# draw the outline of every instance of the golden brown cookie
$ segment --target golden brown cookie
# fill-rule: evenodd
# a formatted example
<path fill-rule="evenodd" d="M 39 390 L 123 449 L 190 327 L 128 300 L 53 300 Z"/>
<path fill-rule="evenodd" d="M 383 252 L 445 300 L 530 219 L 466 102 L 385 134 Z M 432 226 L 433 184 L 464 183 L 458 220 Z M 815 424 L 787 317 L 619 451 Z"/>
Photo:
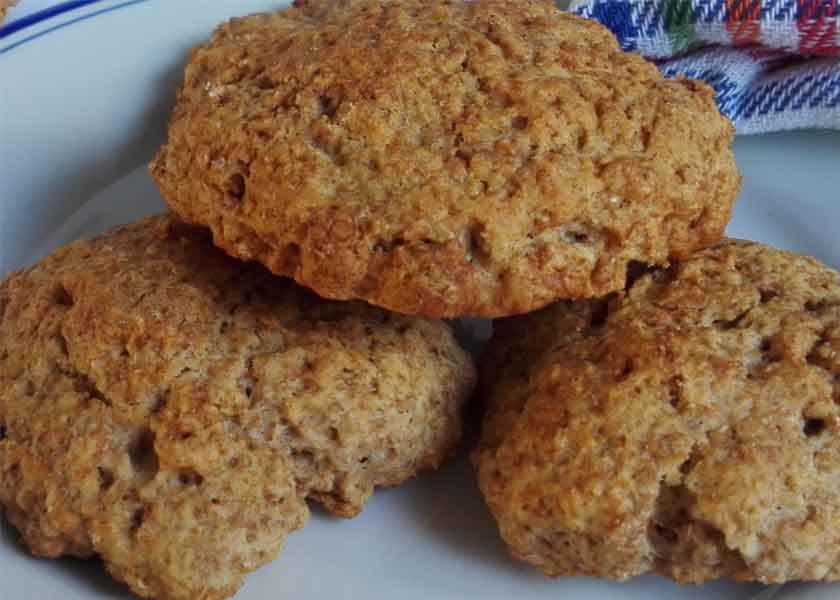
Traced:
<path fill-rule="evenodd" d="M 514 556 L 530 562 L 549 575 L 587 575 L 624 579 L 652 570 L 681 582 L 697 583 L 724 576 L 773 583 L 795 580 L 840 580 L 840 328 L 840 275 L 815 260 L 750 242 L 727 241 L 665 271 L 646 274 L 630 284 L 628 291 L 605 300 L 556 303 L 540 312 L 499 322 L 482 375 L 482 391 L 488 407 L 481 444 L 474 454 L 480 487 Z"/>
<path fill-rule="evenodd" d="M 528 312 L 560 298 L 597 297 L 623 288 L 629 261 L 662 265 L 720 240 L 740 182 L 730 146 L 734 129 L 715 107 L 713 90 L 701 82 L 663 78 L 652 63 L 620 51 L 612 34 L 600 24 L 558 11 L 549 1 L 309 0 L 281 12 L 235 19 L 217 28 L 211 39 L 191 53 L 170 125 L 168 139 L 150 167 L 166 202 L 186 220 L 211 227 L 215 243 L 236 257 L 256 260 L 332 299 L 362 299 L 398 312 L 443 317 L 470 315 L 491 317 Z"/>
<path fill-rule="evenodd" d="M 17 0 L 0 0 L 0 24 L 2 24 L 5 19 L 7 11 L 11 9 L 17 2 Z"/>
<path fill-rule="evenodd" d="M 365 304 L 327 302 L 256 265 L 236 262 L 210 244 L 209 233 L 160 215 L 69 246 L 0 283 L 0 501 L 29 548 L 39 556 L 100 554 L 110 572 L 142 596 L 172 599 L 215 599 L 234 594 L 245 574 L 276 556 L 287 533 L 302 526 L 308 514 L 304 498 L 312 495 L 340 515 L 357 513 L 374 486 L 396 484 L 424 468 L 434 468 L 452 451 L 460 432 L 459 408 L 470 391 L 474 375 L 471 363 L 443 322 L 391 314 Z"/>

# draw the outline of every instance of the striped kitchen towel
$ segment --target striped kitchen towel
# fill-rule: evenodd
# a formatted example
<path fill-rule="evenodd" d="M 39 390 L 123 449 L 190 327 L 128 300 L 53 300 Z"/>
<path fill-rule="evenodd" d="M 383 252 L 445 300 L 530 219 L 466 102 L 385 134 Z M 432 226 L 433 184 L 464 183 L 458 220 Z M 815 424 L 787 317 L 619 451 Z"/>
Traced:
<path fill-rule="evenodd" d="M 584 17 L 596 19 L 614 32 L 624 50 L 636 52 L 656 61 L 665 76 L 683 76 L 704 80 L 715 88 L 720 109 L 732 120 L 738 133 L 757 133 L 799 128 L 840 128 L 840 13 L 837 0 L 575 0 L 569 9 Z"/>

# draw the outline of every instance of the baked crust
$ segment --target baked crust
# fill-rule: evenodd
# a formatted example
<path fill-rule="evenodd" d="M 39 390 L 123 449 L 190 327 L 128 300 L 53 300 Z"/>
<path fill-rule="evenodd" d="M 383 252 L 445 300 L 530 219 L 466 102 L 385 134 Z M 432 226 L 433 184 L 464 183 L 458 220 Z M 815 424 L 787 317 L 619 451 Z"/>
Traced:
<path fill-rule="evenodd" d="M 452 452 L 460 434 L 460 408 L 470 392 L 475 374 L 470 358 L 459 348 L 445 322 L 390 314 L 360 302 L 328 302 L 255 264 L 238 263 L 211 245 L 207 231 L 183 224 L 172 216 L 157 216 L 63 248 L 37 264 L 0 282 L 0 502 L 32 552 L 44 556 L 99 554 L 110 572 L 142 596 L 180 600 L 215 599 L 234 594 L 246 574 L 275 557 L 288 533 L 302 526 L 308 515 L 305 498 L 313 496 L 341 517 L 357 514 L 375 486 L 398 484 L 421 469 L 435 468 Z"/>
<path fill-rule="evenodd" d="M 599 24 L 559 11 L 548 1 L 311 0 L 279 12 L 236 19 L 220 26 L 208 41 L 191 52 L 166 141 L 150 168 L 167 203 L 186 220 L 211 227 L 215 243 L 233 256 L 258 261 L 331 299 L 362 299 L 397 312 L 441 317 L 509 315 L 531 311 L 560 298 L 598 297 L 623 288 L 630 261 L 662 265 L 720 240 L 740 183 L 731 148 L 733 128 L 715 107 L 713 89 L 697 81 L 663 78 L 654 65 L 636 55 L 621 52 L 612 34 Z"/>
<path fill-rule="evenodd" d="M 750 242 L 727 241 L 667 270 L 642 275 L 623 293 L 602 301 L 560 302 L 534 314 L 500 321 L 482 372 L 482 394 L 488 406 L 482 441 L 474 456 L 480 487 L 514 556 L 531 563 L 549 575 L 586 575 L 622 579 L 653 571 L 684 583 L 698 583 L 724 576 L 767 583 L 840 579 L 840 500 L 836 491 L 840 475 L 840 275 L 815 260 Z"/>

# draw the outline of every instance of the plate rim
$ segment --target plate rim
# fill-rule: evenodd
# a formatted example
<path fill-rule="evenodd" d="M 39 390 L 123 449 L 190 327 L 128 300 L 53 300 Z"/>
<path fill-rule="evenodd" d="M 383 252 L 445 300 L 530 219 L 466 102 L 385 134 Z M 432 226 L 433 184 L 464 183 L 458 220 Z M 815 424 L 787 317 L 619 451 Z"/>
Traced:
<path fill-rule="evenodd" d="M 18 47 L 57 30 L 65 28 L 74 24 L 80 22 L 133 5 L 149 2 L 151 0 L 67 0 L 11 21 L 0 27 L 0 43 L 11 41 L 0 46 L 0 55 L 5 54 Z M 84 8 L 89 8 L 93 10 L 80 14 L 76 14 Z M 59 20 L 63 16 L 71 17 L 65 20 Z M 100 7 L 104 4 L 108 6 Z"/>

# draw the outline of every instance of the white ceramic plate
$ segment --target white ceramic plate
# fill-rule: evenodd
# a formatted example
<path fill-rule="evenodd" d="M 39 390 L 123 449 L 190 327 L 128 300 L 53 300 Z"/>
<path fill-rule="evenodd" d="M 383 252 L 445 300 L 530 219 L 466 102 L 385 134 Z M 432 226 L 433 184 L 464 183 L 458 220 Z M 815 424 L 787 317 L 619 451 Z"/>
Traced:
<path fill-rule="evenodd" d="M 285 2 L 262 0 L 86 0 L 62 4 L 76 7 L 0 37 L 0 274 L 23 266 L 59 245 L 163 208 L 144 167 L 163 138 L 166 119 L 187 49 L 207 36 L 215 24 L 230 16 L 280 7 Z M 287 598 L 454 599 L 566 598 L 572 600 L 599 598 L 666 600 L 697 598 L 746 599 L 754 596 L 816 600 L 837 599 L 840 586 L 815 585 L 775 588 L 720 582 L 701 587 L 680 587 L 656 577 L 642 577 L 625 585 L 586 579 L 547 580 L 530 568 L 510 560 L 475 487 L 472 473 L 463 457 L 458 462 L 396 490 L 379 491 L 359 518 L 347 522 L 331 518 L 316 508 L 308 526 L 289 537 L 286 549 L 276 561 L 251 575 L 237 598 L 247 600 Z M 739 139 L 735 146 L 745 185 L 729 233 L 812 254 L 835 267 L 840 266 L 840 166 L 840 133 L 807 132 Z M 132 598 L 125 588 L 110 579 L 97 561 L 46 561 L 29 557 L 6 522 L 0 519 L 0 600 L 26 600 Z"/>

